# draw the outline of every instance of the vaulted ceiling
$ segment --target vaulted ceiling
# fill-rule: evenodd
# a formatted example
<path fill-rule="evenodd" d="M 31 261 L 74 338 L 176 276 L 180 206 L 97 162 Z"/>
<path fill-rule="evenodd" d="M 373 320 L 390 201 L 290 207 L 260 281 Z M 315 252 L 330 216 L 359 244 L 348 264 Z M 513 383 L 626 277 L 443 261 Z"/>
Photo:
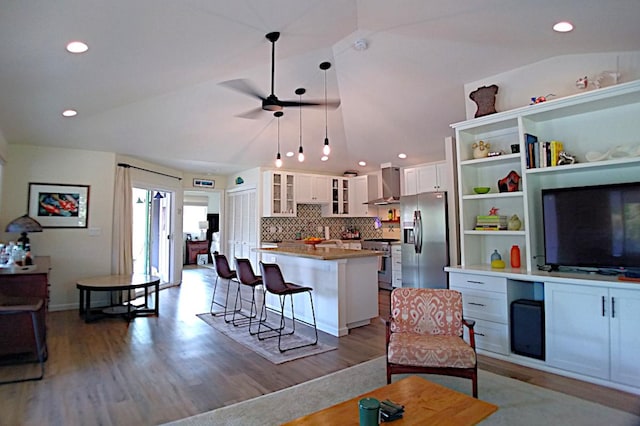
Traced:
<path fill-rule="evenodd" d="M 332 150 L 329 161 L 319 161 L 325 133 L 324 108 L 286 108 L 280 122 L 281 153 L 298 150 L 302 114 L 302 141 L 307 159 L 301 164 L 293 158 L 285 159 L 285 168 L 340 173 L 349 169 L 372 170 L 389 161 L 401 166 L 443 159 L 443 138 L 453 135 L 448 124 L 465 119 L 464 83 L 563 54 L 640 50 L 640 0 L 522 0 L 391 1 L 385 0 L 55 0 L 0 0 L 0 130 L 9 144 L 29 144 L 117 152 L 194 173 L 227 174 L 257 166 L 272 167 L 276 151 L 277 123 L 271 112 L 264 111 L 254 120 L 237 116 L 259 106 L 259 100 L 229 89 L 222 82 L 245 78 L 266 96 L 270 91 L 271 46 L 264 34 L 278 30 L 282 35 L 276 45 L 275 93 L 282 99 L 298 100 L 294 89 L 304 87 L 308 92 L 301 99 L 324 99 L 324 73 L 318 65 L 325 60 L 334 64 L 326 73 L 328 98 L 340 98 L 340 107 L 328 111 L 328 132 Z M 65 50 L 66 43 L 80 39 L 89 45 L 88 53 L 72 55 Z M 553 23 L 566 19 L 575 23 L 575 31 L 561 35 L 550 30 Z M 60 113 L 67 108 L 78 109 L 78 116 L 65 119 Z M 367 49 L 355 49 L 357 40 L 366 41 Z M 359 169 L 356 163 L 363 159 L 369 166 Z M 399 151 L 407 154 L 407 160 L 397 159 Z"/>

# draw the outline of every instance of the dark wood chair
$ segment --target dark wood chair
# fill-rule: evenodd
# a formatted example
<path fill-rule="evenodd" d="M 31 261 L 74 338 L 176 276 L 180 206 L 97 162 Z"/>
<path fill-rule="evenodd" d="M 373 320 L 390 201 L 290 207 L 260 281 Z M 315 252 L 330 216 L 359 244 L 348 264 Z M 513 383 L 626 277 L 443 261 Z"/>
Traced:
<path fill-rule="evenodd" d="M 318 335 L 312 295 L 313 288 L 298 285 L 293 283 L 285 282 L 281 271 L 279 265 L 260 262 L 260 266 L 262 275 L 262 279 L 268 293 L 278 296 L 280 303 L 280 323 L 278 327 L 273 327 L 261 320 L 258 326 L 258 338 L 262 340 L 273 337 L 278 337 L 278 347 L 280 352 L 283 352 L 307 346 L 316 345 L 318 341 Z M 313 341 L 283 348 L 281 344 L 282 336 L 293 335 L 295 332 L 295 322 L 298 321 L 314 328 L 315 338 Z M 306 322 L 295 317 L 295 313 L 293 301 L 293 295 L 308 292 L 313 319 L 313 323 Z M 286 327 L 284 310 L 287 295 L 290 297 L 292 322 L 291 330 L 287 332 Z M 263 335 L 270 332 L 274 332 L 278 334 L 265 337 Z M 266 302 L 261 310 L 266 314 Z M 260 331 L 263 326 L 266 330 Z"/>
<path fill-rule="evenodd" d="M 474 332 L 474 321 L 463 319 L 462 304 L 462 295 L 458 291 L 443 289 L 397 288 L 391 292 L 391 317 L 385 321 L 386 325 L 386 363 L 387 383 L 391 383 L 391 374 L 404 374 L 408 373 L 448 375 L 472 379 L 472 395 L 477 398 L 477 362 Z M 463 340 L 463 325 L 469 328 L 469 344 Z"/>
<path fill-rule="evenodd" d="M 6 296 L 0 292 L 0 314 L 1 316 L 30 314 L 31 318 L 35 343 L 37 361 L 40 367 L 40 374 L 36 376 L 20 379 L 1 381 L 0 384 L 18 383 L 19 382 L 41 380 L 44 375 L 44 365 L 46 350 L 47 352 L 44 336 L 40 332 L 40 325 L 38 319 L 38 312 L 43 308 L 44 302 L 43 298 L 31 297 Z"/>

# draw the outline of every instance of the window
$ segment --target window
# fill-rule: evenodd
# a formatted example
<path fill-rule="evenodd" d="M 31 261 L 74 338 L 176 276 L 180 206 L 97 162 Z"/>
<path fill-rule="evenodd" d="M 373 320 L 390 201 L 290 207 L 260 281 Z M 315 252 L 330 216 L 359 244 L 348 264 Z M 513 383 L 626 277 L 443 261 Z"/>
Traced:
<path fill-rule="evenodd" d="M 207 222 L 207 216 L 208 206 L 201 206 L 183 205 L 183 234 L 191 234 L 192 238 L 202 240 L 206 239 L 206 229 L 200 229 L 200 222 Z"/>

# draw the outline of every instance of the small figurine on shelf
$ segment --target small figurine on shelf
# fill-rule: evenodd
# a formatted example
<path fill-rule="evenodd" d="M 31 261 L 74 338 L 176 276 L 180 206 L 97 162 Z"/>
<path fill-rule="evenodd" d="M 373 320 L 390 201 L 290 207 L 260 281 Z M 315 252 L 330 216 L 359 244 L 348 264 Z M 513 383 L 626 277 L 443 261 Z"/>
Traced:
<path fill-rule="evenodd" d="M 519 182 L 521 178 L 516 171 L 512 170 L 507 176 L 499 180 L 498 183 L 499 192 L 514 192 L 518 190 L 519 186 Z"/>
<path fill-rule="evenodd" d="M 548 97 L 555 96 L 555 94 L 549 94 L 545 96 L 533 97 L 532 96 L 531 101 L 530 105 L 546 102 Z"/>
<path fill-rule="evenodd" d="M 561 151 L 559 154 L 559 158 L 557 164 L 560 165 L 566 165 L 573 164 L 577 162 L 575 156 L 574 156 L 570 154 L 565 151 Z"/>
<path fill-rule="evenodd" d="M 512 215 L 508 222 L 508 228 L 506 229 L 514 231 L 520 230 L 521 226 L 521 221 L 518 216 L 515 214 L 513 215 Z"/>
<path fill-rule="evenodd" d="M 477 107 L 477 110 L 475 114 L 475 118 L 495 113 L 497 112 L 495 106 L 496 99 L 496 95 L 498 92 L 498 86 L 494 84 L 490 86 L 483 86 L 478 88 L 474 91 L 469 94 L 469 98 L 475 102 Z"/>
<path fill-rule="evenodd" d="M 498 213 L 499 209 L 495 207 L 493 207 L 489 210 L 489 214 L 490 216 L 494 216 L 498 215 Z"/>

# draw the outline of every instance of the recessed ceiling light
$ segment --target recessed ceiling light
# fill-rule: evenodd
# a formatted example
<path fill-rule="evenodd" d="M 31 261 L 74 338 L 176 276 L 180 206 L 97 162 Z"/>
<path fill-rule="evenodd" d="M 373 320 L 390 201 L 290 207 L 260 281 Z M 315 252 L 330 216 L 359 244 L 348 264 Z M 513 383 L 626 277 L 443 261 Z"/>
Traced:
<path fill-rule="evenodd" d="M 569 32 L 573 30 L 574 28 L 573 24 L 567 21 L 562 21 L 553 25 L 553 30 L 557 32 Z"/>
<path fill-rule="evenodd" d="M 407 156 L 405 153 L 399 153 L 398 156 L 398 158 L 404 159 L 408 157 Z"/>
<path fill-rule="evenodd" d="M 364 161 L 359 161 L 359 166 L 364 166 L 362 167 L 366 166 L 367 163 Z"/>
<path fill-rule="evenodd" d="M 66 50 L 71 53 L 83 53 L 87 51 L 88 49 L 88 45 L 83 42 L 79 41 L 73 41 L 69 43 L 68 43 L 66 47 Z"/>
<path fill-rule="evenodd" d="M 71 109 L 67 109 L 62 112 L 62 115 L 65 117 L 73 117 L 77 115 L 78 114 L 76 110 Z"/>
<path fill-rule="evenodd" d="M 286 153 L 286 156 L 289 157 L 293 157 L 294 155 L 295 154 L 291 151 L 290 151 Z"/>
<path fill-rule="evenodd" d="M 325 155 L 321 157 L 321 161 L 323 161 L 323 162 L 328 160 L 329 158 L 329 157 Z"/>

